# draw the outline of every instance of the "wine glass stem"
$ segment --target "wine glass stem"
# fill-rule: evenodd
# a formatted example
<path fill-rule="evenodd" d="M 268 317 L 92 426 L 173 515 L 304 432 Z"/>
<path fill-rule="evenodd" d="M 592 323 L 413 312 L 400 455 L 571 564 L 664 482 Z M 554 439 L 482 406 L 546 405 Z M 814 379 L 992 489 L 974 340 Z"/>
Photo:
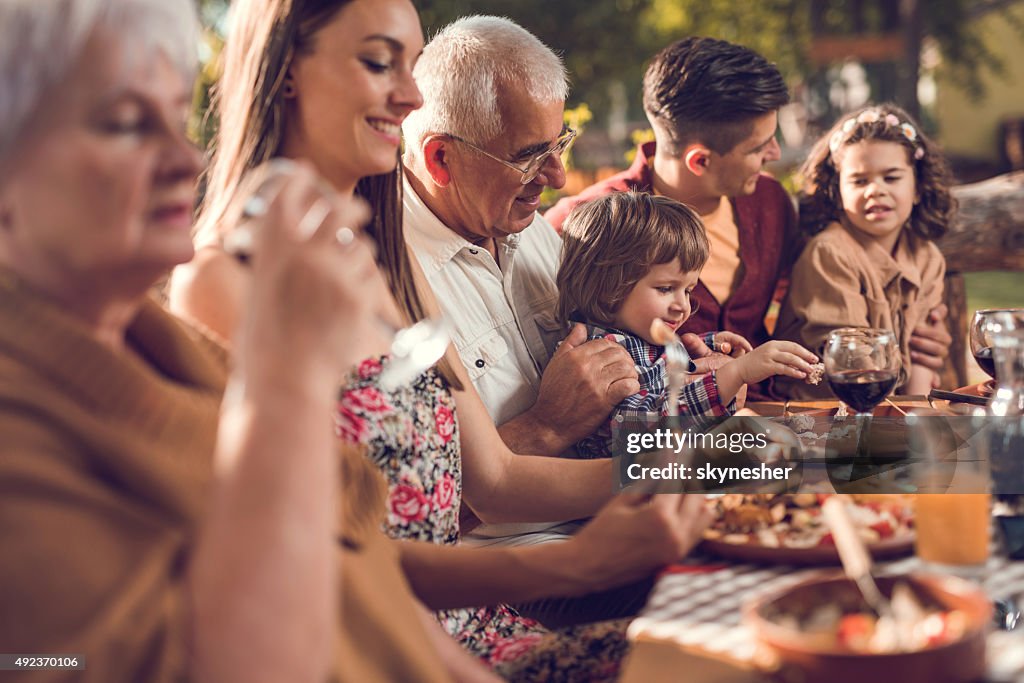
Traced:
<path fill-rule="evenodd" d="M 858 429 L 858 439 L 855 454 L 855 459 L 853 469 L 854 472 L 858 472 L 861 476 L 869 476 L 874 473 L 874 464 L 871 458 L 871 424 L 872 414 L 865 412 L 856 412 L 856 418 Z"/>

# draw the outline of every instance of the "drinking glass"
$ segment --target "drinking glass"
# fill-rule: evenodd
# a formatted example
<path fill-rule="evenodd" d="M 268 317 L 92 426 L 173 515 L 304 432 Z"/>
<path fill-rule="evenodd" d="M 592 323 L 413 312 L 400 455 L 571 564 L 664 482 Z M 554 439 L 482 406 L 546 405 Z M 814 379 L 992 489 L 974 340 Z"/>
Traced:
<path fill-rule="evenodd" d="M 989 555 L 991 495 L 987 460 L 980 449 L 982 439 L 970 419 L 928 409 L 915 409 L 906 416 L 906 427 L 910 448 L 912 479 L 916 495 L 912 497 L 914 512 L 914 551 L 927 569 L 956 574 L 965 579 L 976 580 L 980 578 Z"/>
<path fill-rule="evenodd" d="M 993 350 L 994 339 L 999 334 L 1016 330 L 1024 330 L 1024 309 L 1018 308 L 1008 309 L 982 309 L 975 312 L 970 327 L 969 341 L 971 352 L 980 368 L 993 379 L 997 378 Z"/>
<path fill-rule="evenodd" d="M 913 498 L 915 510 L 915 553 L 930 570 L 956 574 L 964 578 L 978 579 L 989 556 L 991 520 L 991 487 L 988 461 L 979 450 L 981 440 L 973 437 L 973 430 L 964 431 L 964 418 L 926 409 L 915 409 L 906 420 L 917 465 L 915 479 L 917 494 Z"/>
<path fill-rule="evenodd" d="M 883 486 L 889 475 L 884 473 L 891 469 L 889 449 L 882 445 L 878 460 L 872 457 L 871 416 L 874 407 L 892 391 L 898 379 L 900 367 L 900 355 L 896 335 L 891 331 L 867 328 L 840 328 L 830 333 L 824 348 L 823 359 L 826 377 L 835 396 L 856 411 L 856 440 L 851 451 L 843 447 L 842 452 L 850 454 L 834 461 L 829 470 L 833 484 L 839 492 L 863 492 L 877 486 Z"/>
<path fill-rule="evenodd" d="M 918 557 L 933 569 L 962 575 L 968 578 L 986 562 L 989 556 L 990 534 L 990 514 L 991 496 L 987 493 L 949 493 L 921 494 L 914 496 L 915 518 L 915 550 Z"/>
<path fill-rule="evenodd" d="M 835 396 L 855 410 L 859 416 L 870 415 L 876 405 L 886 398 L 893 389 L 898 379 L 901 365 L 898 341 L 894 332 L 882 329 L 862 328 L 840 328 L 830 333 L 824 349 L 823 361 L 828 382 Z"/>
<path fill-rule="evenodd" d="M 987 459 L 991 467 L 993 490 L 1001 512 L 1005 514 L 1021 515 L 1024 511 L 1024 427 L 1024 328 L 1013 331 L 1001 331 L 993 337 L 993 352 L 998 380 L 998 386 L 986 409 L 985 424 L 987 437 L 981 441 L 987 450 Z"/>

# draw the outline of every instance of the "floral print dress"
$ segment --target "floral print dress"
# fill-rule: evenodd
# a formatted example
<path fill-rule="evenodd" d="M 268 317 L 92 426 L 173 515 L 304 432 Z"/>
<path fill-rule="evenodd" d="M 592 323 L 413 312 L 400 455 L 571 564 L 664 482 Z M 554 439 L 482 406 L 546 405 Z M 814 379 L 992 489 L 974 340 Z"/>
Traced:
<path fill-rule="evenodd" d="M 386 532 L 393 537 L 452 545 L 459 543 L 459 512 L 462 491 L 461 454 L 454 398 L 435 369 L 428 370 L 411 383 L 393 392 L 384 392 L 376 381 L 388 361 L 387 357 L 363 361 L 340 392 L 335 415 L 335 431 L 342 440 L 367 445 L 367 455 L 385 475 L 388 485 Z M 614 680 L 626 648 L 624 622 L 607 622 L 551 631 L 504 604 L 479 608 L 444 610 L 436 614 L 443 628 L 470 651 L 510 680 L 545 680 L 590 681 Z"/>

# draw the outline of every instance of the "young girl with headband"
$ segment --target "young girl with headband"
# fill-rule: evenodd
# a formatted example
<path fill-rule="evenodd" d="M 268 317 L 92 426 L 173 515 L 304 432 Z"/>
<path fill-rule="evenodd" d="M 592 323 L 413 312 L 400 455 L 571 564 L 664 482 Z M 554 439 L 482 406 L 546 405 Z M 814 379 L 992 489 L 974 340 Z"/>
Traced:
<path fill-rule="evenodd" d="M 831 330 L 842 327 L 886 328 L 899 335 L 902 367 L 896 390 L 904 394 L 927 394 L 935 377 L 930 369 L 911 363 L 909 344 L 911 332 L 943 298 L 944 259 L 934 242 L 945 234 L 957 206 L 950 193 L 951 176 L 937 146 L 920 133 L 919 128 L 901 108 L 889 104 L 865 108 L 840 121 L 816 144 L 802 170 L 805 186 L 801 200 L 801 227 L 813 236 L 794 267 L 790 289 L 778 321 L 775 338 L 795 341 L 818 353 Z M 780 390 L 792 399 L 827 398 L 828 386 L 794 382 L 780 376 Z"/>

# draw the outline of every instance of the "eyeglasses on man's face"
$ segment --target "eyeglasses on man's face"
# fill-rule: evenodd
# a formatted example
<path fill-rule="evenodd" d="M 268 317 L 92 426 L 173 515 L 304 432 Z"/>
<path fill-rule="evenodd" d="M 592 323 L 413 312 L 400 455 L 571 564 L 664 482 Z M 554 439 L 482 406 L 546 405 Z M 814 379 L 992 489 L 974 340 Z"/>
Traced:
<path fill-rule="evenodd" d="M 573 129 L 566 126 L 556 141 L 547 149 L 529 158 L 524 166 L 517 165 L 496 156 L 474 144 L 458 136 L 449 134 L 449 137 L 498 162 L 520 173 L 520 183 L 525 185 L 531 182 L 538 176 L 548 160 L 553 155 L 561 155 L 569 146 L 578 133 Z"/>

